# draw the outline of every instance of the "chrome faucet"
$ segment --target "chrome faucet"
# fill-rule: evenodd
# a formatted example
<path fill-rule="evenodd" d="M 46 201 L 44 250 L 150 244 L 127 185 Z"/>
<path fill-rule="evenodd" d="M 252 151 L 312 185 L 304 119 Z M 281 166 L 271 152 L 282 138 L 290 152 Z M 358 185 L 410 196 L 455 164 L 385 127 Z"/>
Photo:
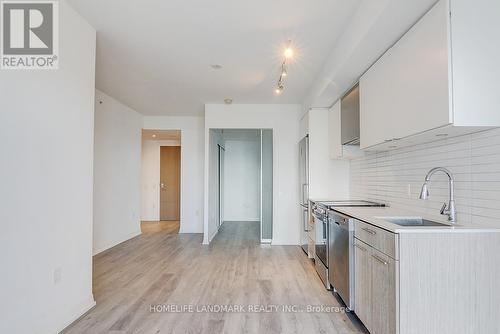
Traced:
<path fill-rule="evenodd" d="M 454 197 L 454 179 L 451 173 L 448 169 L 441 167 L 437 167 L 430 170 L 427 175 L 424 183 L 422 187 L 420 195 L 420 199 L 427 200 L 429 196 L 428 186 L 428 182 L 429 182 L 432 175 L 437 172 L 443 172 L 448 176 L 449 180 L 449 204 L 444 203 L 440 211 L 441 215 L 448 215 L 448 221 L 451 223 L 456 223 L 456 211 Z"/>

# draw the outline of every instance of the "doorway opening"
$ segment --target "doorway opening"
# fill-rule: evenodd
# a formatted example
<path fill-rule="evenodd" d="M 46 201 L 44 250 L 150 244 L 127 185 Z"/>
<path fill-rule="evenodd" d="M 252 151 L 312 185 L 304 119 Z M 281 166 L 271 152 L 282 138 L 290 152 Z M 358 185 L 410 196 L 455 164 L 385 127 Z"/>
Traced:
<path fill-rule="evenodd" d="M 181 202 L 180 198 L 181 186 L 181 130 L 143 130 L 142 135 L 142 158 L 141 181 L 142 186 L 141 195 L 141 231 L 144 233 L 153 233 L 160 232 L 172 234 L 176 234 L 179 232 L 181 220 Z"/>
<path fill-rule="evenodd" d="M 259 243 L 271 243 L 272 239 L 273 201 L 273 131 L 269 129 L 210 129 L 209 134 L 209 212 L 208 236 L 210 241 L 218 233 L 232 233 L 237 230 L 248 234 L 245 239 Z"/>

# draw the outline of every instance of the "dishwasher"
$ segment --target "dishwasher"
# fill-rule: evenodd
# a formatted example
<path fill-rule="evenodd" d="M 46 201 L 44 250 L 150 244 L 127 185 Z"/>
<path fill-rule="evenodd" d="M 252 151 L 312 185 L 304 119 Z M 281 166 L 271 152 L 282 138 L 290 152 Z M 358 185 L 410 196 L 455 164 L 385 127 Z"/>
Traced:
<path fill-rule="evenodd" d="M 354 219 L 332 210 L 328 210 L 329 238 L 329 258 L 328 256 L 329 264 L 329 282 L 350 310 L 354 310 L 354 248 L 353 244 L 354 238 Z"/>

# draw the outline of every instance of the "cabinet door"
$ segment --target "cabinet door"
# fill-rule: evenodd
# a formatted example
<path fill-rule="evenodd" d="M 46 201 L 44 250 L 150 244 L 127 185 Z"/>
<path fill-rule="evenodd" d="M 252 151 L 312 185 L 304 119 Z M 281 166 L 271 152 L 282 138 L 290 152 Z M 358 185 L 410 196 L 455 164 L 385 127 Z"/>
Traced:
<path fill-rule="evenodd" d="M 355 239 L 354 243 L 355 261 L 355 302 L 354 306 L 355 312 L 358 317 L 363 323 L 367 329 L 371 330 L 371 303 L 371 274 L 370 261 L 371 263 L 370 254 L 370 247 L 362 242 Z"/>
<path fill-rule="evenodd" d="M 391 96 L 390 91 L 394 89 L 394 82 L 386 79 L 389 59 L 391 52 L 391 48 L 359 79 L 360 99 L 360 145 L 361 149 L 367 148 L 384 142 L 395 137 L 394 127 L 390 123 L 392 110 L 388 107 L 391 103 Z"/>
<path fill-rule="evenodd" d="M 371 265 L 371 281 L 372 285 L 371 290 L 371 328 L 369 328 L 371 334 L 396 334 L 396 319 L 398 311 L 396 305 L 396 261 L 375 249 L 371 249 L 370 259 Z"/>
<path fill-rule="evenodd" d="M 398 139 L 447 125 L 453 122 L 450 100 L 451 92 L 450 82 L 449 29 L 449 16 L 447 0 L 443 0 L 439 2 L 366 72 L 360 81 L 360 101 L 361 147 L 365 148 L 385 142 Z"/>

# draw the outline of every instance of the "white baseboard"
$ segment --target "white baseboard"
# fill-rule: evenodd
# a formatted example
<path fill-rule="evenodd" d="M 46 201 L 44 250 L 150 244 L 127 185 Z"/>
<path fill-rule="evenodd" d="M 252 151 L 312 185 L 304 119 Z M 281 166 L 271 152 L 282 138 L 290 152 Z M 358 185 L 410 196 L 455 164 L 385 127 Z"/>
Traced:
<path fill-rule="evenodd" d="M 47 333 L 59 333 L 69 326 L 96 305 L 95 301 L 92 294 L 86 301 L 85 301 L 73 308 L 68 312 L 66 313 L 64 318 L 68 319 L 63 321 L 62 325 L 54 329 L 56 330 L 47 331 Z"/>
<path fill-rule="evenodd" d="M 261 243 L 270 244 L 272 243 L 272 239 L 261 239 Z"/>
<path fill-rule="evenodd" d="M 140 228 L 138 231 L 135 231 L 123 237 L 116 241 L 115 241 L 108 245 L 94 250 L 93 255 L 94 256 L 111 248 L 126 241 L 131 239 L 141 234 Z"/>
<path fill-rule="evenodd" d="M 210 244 L 213 239 L 217 234 L 219 230 L 220 229 L 216 229 L 216 231 L 211 235 L 213 236 L 210 236 L 207 244 Z"/>

